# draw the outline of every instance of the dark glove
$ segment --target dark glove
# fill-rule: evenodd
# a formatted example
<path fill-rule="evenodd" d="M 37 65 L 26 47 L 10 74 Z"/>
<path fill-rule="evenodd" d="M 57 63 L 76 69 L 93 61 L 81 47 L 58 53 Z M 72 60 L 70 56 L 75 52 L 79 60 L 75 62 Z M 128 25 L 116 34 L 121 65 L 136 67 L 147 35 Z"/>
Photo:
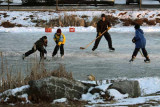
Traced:
<path fill-rule="evenodd" d="M 133 43 L 136 43 L 136 41 L 134 37 L 132 40 Z"/>
<path fill-rule="evenodd" d="M 98 36 L 101 36 L 102 33 L 100 32 L 98 32 Z"/>
<path fill-rule="evenodd" d="M 47 54 L 47 52 L 44 48 L 44 53 Z"/>
<path fill-rule="evenodd" d="M 47 47 L 48 41 L 46 41 L 45 43 L 44 41 L 44 46 Z"/>

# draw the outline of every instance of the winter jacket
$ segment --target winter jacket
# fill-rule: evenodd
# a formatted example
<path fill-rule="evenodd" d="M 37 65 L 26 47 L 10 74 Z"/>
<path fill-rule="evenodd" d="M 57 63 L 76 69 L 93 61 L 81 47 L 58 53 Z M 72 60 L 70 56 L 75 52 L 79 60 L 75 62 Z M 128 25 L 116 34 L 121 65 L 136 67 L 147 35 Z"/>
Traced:
<path fill-rule="evenodd" d="M 146 44 L 146 39 L 145 39 L 143 30 L 139 29 L 136 29 L 135 34 L 134 41 L 135 39 L 135 46 L 136 44 L 135 48 L 145 48 Z"/>
<path fill-rule="evenodd" d="M 98 20 L 97 27 L 97 32 L 101 32 L 101 33 L 108 29 L 108 27 L 112 27 L 111 26 L 110 22 L 106 21 L 104 21 L 100 20 L 99 22 Z"/>
<path fill-rule="evenodd" d="M 43 38 L 40 38 L 39 40 L 35 42 L 36 49 L 40 50 L 41 51 L 47 51 L 44 49 L 44 45 L 46 48 L 47 44 L 47 43 L 44 42 Z"/>
<path fill-rule="evenodd" d="M 66 39 L 64 34 L 62 32 L 60 36 L 56 35 L 58 34 L 56 32 L 53 38 L 57 45 L 58 43 L 59 47 L 61 44 L 65 44 Z"/>

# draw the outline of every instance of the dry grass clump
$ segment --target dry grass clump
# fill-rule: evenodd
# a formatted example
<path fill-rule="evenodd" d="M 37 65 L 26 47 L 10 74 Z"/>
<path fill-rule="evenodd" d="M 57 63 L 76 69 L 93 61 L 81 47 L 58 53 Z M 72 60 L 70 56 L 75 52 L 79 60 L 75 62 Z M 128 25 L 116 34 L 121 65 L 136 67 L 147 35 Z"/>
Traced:
<path fill-rule="evenodd" d="M 8 13 L 0 13 L 2 14 L 4 18 L 8 17 L 10 16 L 6 14 Z"/>
<path fill-rule="evenodd" d="M 6 28 L 10 28 L 15 27 L 16 24 L 11 23 L 8 21 L 4 22 L 2 22 L 1 26 L 2 26 Z"/>
<path fill-rule="evenodd" d="M 64 18 L 60 18 L 61 26 L 65 27 L 68 26 L 84 26 L 84 22 L 85 24 L 84 19 L 80 18 L 75 15 L 69 15 L 71 16 L 65 15 L 64 14 Z"/>
<path fill-rule="evenodd" d="M 159 19 L 151 20 L 146 19 L 148 18 L 145 18 L 141 19 L 134 19 L 136 20 L 128 19 L 121 19 L 122 23 L 123 21 L 123 26 L 129 26 L 137 24 L 142 25 L 145 23 L 148 25 L 152 25 L 150 26 L 155 25 L 157 24 L 155 23 L 160 23 L 160 20 Z"/>
<path fill-rule="evenodd" d="M 9 28 L 18 27 L 22 27 L 22 24 L 18 24 L 12 23 L 8 21 L 4 21 L 6 22 L 2 22 L 2 24 L 0 26 L 3 26 L 5 28 Z"/>
<path fill-rule="evenodd" d="M 97 16 L 93 17 L 92 21 L 88 23 L 87 22 L 85 27 L 91 26 L 96 27 L 97 25 L 97 23 L 101 18 Z"/>
<path fill-rule="evenodd" d="M 52 72 L 51 75 L 57 77 L 61 78 L 62 77 L 73 80 L 73 77 L 72 72 L 67 72 L 64 66 L 62 65 L 60 65 L 60 67 Z"/>
<path fill-rule="evenodd" d="M 82 15 L 81 18 L 88 18 L 90 16 L 84 15 Z"/>
<path fill-rule="evenodd" d="M 63 77 L 69 79 L 73 79 L 72 73 L 71 72 L 67 72 L 64 66 L 62 65 L 59 66 L 59 68 L 53 71 L 47 71 L 45 68 L 45 64 L 42 60 L 40 64 L 39 61 L 36 56 L 34 60 L 34 61 L 30 62 L 33 64 L 29 67 L 28 65 L 26 71 L 22 71 L 22 69 L 17 65 L 21 65 L 17 63 L 15 66 L 16 66 L 16 69 L 13 70 L 13 67 L 8 67 L 7 59 L 4 57 L 3 56 L 2 52 L 0 52 L 0 75 L 0 92 L 2 92 L 6 90 L 11 89 L 25 85 L 27 85 L 29 81 L 34 80 L 36 80 L 51 76 L 55 76 L 60 78 Z M 24 74 L 28 74 L 26 75 L 24 77 Z"/>
<path fill-rule="evenodd" d="M 106 18 L 113 26 L 119 23 L 119 19 L 118 18 L 111 15 L 107 15 Z"/>
<path fill-rule="evenodd" d="M 132 19 L 128 19 L 130 18 L 126 19 L 121 19 L 122 23 L 123 21 L 123 26 L 128 26 L 132 25 L 133 22 Z"/>
<path fill-rule="evenodd" d="M 156 18 L 156 23 L 160 23 L 160 18 Z"/>
<path fill-rule="evenodd" d="M 123 12 L 125 13 L 119 13 L 118 17 L 119 16 L 122 16 L 127 14 L 127 12 Z"/>
<path fill-rule="evenodd" d="M 156 21 L 154 20 L 149 20 L 147 24 L 150 25 L 156 25 Z"/>
<path fill-rule="evenodd" d="M 134 26 L 136 24 L 142 25 L 144 23 L 143 20 L 144 19 L 135 19 L 133 22 Z"/>

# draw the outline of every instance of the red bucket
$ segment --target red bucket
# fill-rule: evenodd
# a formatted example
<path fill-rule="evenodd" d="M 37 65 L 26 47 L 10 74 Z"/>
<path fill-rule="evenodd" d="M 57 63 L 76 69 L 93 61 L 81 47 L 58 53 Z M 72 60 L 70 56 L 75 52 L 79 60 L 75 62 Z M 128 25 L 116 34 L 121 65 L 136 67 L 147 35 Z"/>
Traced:
<path fill-rule="evenodd" d="M 69 28 L 69 32 L 75 32 L 75 28 Z"/>
<path fill-rule="evenodd" d="M 50 33 L 52 32 L 52 28 L 45 28 L 45 32 Z"/>

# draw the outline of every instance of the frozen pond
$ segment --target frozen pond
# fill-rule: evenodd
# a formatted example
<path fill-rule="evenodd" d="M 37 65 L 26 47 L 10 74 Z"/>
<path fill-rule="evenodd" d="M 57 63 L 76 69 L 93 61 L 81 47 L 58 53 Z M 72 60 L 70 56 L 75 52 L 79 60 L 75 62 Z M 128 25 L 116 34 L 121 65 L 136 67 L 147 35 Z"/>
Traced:
<path fill-rule="evenodd" d="M 86 79 L 88 74 L 93 74 L 98 78 L 96 79 L 115 78 L 119 77 L 122 78 L 124 77 L 129 78 L 149 77 L 153 77 L 157 76 L 160 77 L 160 44 L 159 46 L 160 40 L 160 36 L 159 32 L 155 33 L 150 32 L 145 34 L 147 41 L 147 46 L 146 48 L 149 54 L 151 61 L 152 62 L 148 64 L 144 63 L 144 59 L 139 53 L 136 59 L 133 63 L 129 63 L 132 53 L 134 49 L 134 45 L 131 41 L 133 37 L 134 33 L 116 33 L 114 32 L 110 33 L 112 37 L 113 42 L 113 46 L 117 50 L 114 52 L 109 52 L 107 43 L 104 37 L 103 37 L 97 50 L 94 52 L 91 51 L 93 44 L 85 50 L 80 50 L 79 48 L 86 45 L 94 39 L 95 39 L 96 33 L 93 32 L 89 33 L 84 32 L 74 33 L 65 32 L 66 38 L 65 51 L 65 55 L 64 59 L 59 58 L 55 58 L 50 61 L 46 61 L 46 65 L 48 70 L 52 70 L 56 68 L 60 64 L 64 65 L 68 71 L 72 71 L 75 78 L 78 79 Z M 50 60 L 55 44 L 53 40 L 53 33 L 43 33 L 39 32 L 33 33 L 29 32 L 25 33 L 15 33 L 7 32 L 5 33 L 0 33 L 0 49 L 5 55 L 8 61 L 8 63 L 13 65 L 17 62 L 19 62 L 21 67 L 25 70 L 26 68 L 26 63 L 30 61 L 30 58 L 34 58 L 36 53 L 39 57 L 39 52 L 37 52 L 33 55 L 30 56 L 23 61 L 21 58 L 22 54 L 32 48 L 34 42 L 44 35 L 47 35 L 49 43 L 47 49 L 48 52 L 47 57 Z M 60 57 L 59 53 L 57 57 Z"/>

